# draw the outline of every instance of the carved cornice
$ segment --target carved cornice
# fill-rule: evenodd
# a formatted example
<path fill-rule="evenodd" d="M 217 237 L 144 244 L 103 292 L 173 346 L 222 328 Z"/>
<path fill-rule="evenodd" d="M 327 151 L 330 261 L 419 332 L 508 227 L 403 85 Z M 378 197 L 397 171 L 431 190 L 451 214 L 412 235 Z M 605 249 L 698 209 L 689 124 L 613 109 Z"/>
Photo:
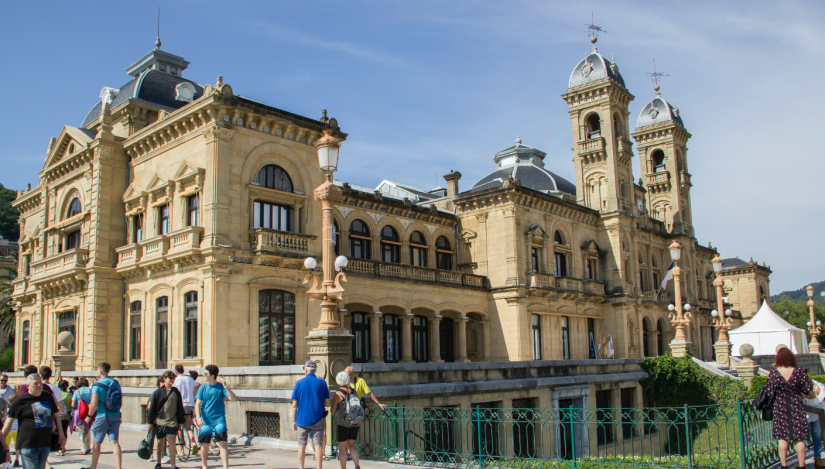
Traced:
<path fill-rule="evenodd" d="M 221 127 L 216 126 L 212 126 L 203 130 L 202 136 L 209 142 L 216 141 L 224 141 L 226 142 L 231 140 L 235 132 L 235 131 Z"/>
<path fill-rule="evenodd" d="M 333 203 L 336 202 L 341 201 L 343 197 L 343 191 L 339 188 L 333 183 L 329 181 L 325 181 L 323 184 L 314 190 L 314 194 L 315 200 L 322 201 L 326 200 Z"/>

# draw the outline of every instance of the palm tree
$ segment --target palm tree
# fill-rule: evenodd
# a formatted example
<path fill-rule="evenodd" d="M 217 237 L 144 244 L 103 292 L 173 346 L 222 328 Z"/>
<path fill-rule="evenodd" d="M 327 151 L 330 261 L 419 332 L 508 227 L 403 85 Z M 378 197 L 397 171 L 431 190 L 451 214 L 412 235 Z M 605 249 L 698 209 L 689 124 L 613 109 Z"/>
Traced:
<path fill-rule="evenodd" d="M 11 283 L 0 283 L 0 332 L 6 336 L 14 335 L 16 318 L 14 310 L 12 308 L 12 300 L 11 296 L 14 288 Z"/>

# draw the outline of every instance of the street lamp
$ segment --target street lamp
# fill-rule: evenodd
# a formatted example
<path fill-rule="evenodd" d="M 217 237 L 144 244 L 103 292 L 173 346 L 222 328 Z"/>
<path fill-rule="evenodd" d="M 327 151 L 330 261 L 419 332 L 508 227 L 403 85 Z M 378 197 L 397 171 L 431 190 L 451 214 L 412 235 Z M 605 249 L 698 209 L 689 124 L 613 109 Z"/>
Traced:
<path fill-rule="evenodd" d="M 713 284 L 716 288 L 717 304 L 717 310 L 712 311 L 713 321 L 713 326 L 718 330 L 718 338 L 715 345 L 717 363 L 725 365 L 729 364 L 731 346 L 727 332 L 732 328 L 732 311 L 724 308 L 723 289 L 724 282 L 721 276 L 722 264 L 722 260 L 718 254 L 711 260 L 715 276 Z M 724 316 L 720 313 L 724 311 Z"/>
<path fill-rule="evenodd" d="M 686 355 L 688 344 L 685 331 L 692 317 L 691 313 L 688 311 L 683 312 L 680 277 L 681 270 L 677 263 L 681 257 L 681 246 L 678 242 L 674 241 L 669 247 L 674 266 L 671 271 L 674 280 L 675 306 L 669 305 L 669 315 L 671 323 L 675 328 L 676 332 L 670 346 L 674 357 L 681 357 Z M 690 310 L 690 305 L 686 304 L 683 309 Z"/>
<path fill-rule="evenodd" d="M 820 353 L 820 345 L 817 338 L 821 331 L 820 322 L 815 320 L 814 309 L 814 302 L 813 300 L 814 290 L 813 286 L 809 284 L 810 285 L 806 288 L 809 299 L 808 304 L 810 312 L 810 320 L 808 323 L 811 340 L 809 347 L 811 353 Z"/>
<path fill-rule="evenodd" d="M 317 278 L 312 272 L 317 264 L 314 258 L 306 258 L 304 265 L 309 272 L 302 283 L 307 283 L 311 277 L 313 284 L 307 293 L 312 300 L 322 300 L 321 306 L 322 314 L 316 331 L 331 330 L 340 330 L 341 326 L 335 315 L 339 301 L 342 297 L 344 290 L 340 285 L 341 281 L 346 281 L 345 273 L 340 270 L 348 264 L 345 257 L 334 258 L 334 246 L 332 240 L 334 227 L 333 212 L 334 203 L 342 199 L 342 191 L 333 182 L 332 173 L 337 170 L 341 140 L 332 135 L 333 129 L 325 128 L 323 137 L 319 138 L 315 144 L 317 151 L 320 170 L 324 172 L 326 176 L 325 180 L 314 192 L 314 198 L 322 203 L 322 262 L 323 280 L 319 287 Z"/>

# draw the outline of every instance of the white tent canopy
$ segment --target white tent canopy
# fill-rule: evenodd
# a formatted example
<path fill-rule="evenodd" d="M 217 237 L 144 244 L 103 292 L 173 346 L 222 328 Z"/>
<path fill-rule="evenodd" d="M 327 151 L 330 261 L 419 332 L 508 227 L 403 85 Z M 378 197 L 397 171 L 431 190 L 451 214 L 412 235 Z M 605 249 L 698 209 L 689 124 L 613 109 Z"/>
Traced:
<path fill-rule="evenodd" d="M 805 331 L 790 324 L 775 313 L 765 300 L 759 310 L 748 322 L 738 329 L 729 331 L 729 337 L 732 344 L 732 356 L 740 356 L 739 350 L 740 346 L 746 343 L 752 345 L 754 349 L 754 355 L 775 355 L 777 346 L 783 344 L 796 354 L 801 353 L 809 353 L 808 345 Z"/>

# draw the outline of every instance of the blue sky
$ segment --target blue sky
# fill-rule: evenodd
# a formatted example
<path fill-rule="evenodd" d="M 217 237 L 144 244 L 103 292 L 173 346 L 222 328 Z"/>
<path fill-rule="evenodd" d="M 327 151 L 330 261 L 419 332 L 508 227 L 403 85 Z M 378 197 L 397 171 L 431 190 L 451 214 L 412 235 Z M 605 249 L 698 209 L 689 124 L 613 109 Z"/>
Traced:
<path fill-rule="evenodd" d="M 662 80 L 662 96 L 679 107 L 691 137 L 687 163 L 693 177 L 692 202 L 697 236 L 704 245 L 710 240 L 723 256 L 766 261 L 773 269 L 771 289 L 774 293 L 824 279 L 825 254 L 815 246 L 825 228 L 822 205 L 825 163 L 820 136 L 825 135 L 820 82 L 825 74 L 824 5 L 816 2 L 612 2 L 419 1 L 411 2 L 376 1 L 160 2 L 6 2 L 0 21 L 0 56 L 5 63 L 0 78 L 5 112 L 0 113 L 0 183 L 15 190 L 36 183 L 49 140 L 66 124 L 78 126 L 104 86 L 119 87 L 129 81 L 124 69 L 154 46 L 157 8 L 161 6 L 161 47 L 192 62 L 183 76 L 203 84 L 213 84 L 220 73 L 239 95 L 316 119 L 324 107 L 351 136 L 342 148 L 340 179 L 373 188 L 384 178 L 431 189 L 452 169 L 462 172 L 461 186 L 466 189 L 494 168 L 493 153 L 510 146 L 518 134 L 526 144 L 547 152 L 547 168 L 573 181 L 571 125 L 563 95 L 573 66 L 591 49 L 585 26 L 594 10 L 596 23 L 608 32 L 599 36 L 599 51 L 617 62 L 635 101 L 631 103 L 631 129 L 643 105 L 655 95 L 648 75 L 656 58 L 658 70 L 670 75 Z M 634 177 L 639 178 L 639 161 L 635 158 Z"/>

